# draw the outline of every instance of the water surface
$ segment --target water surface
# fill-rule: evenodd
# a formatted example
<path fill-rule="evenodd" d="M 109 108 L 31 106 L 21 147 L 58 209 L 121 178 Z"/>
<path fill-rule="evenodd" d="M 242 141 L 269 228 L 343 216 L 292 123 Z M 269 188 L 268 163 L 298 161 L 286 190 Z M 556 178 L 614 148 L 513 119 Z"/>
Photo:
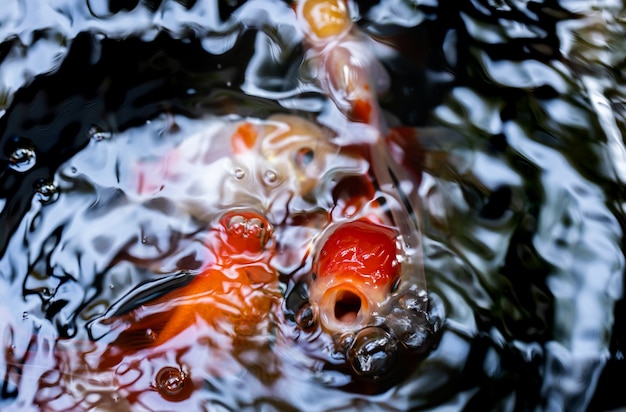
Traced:
<path fill-rule="evenodd" d="M 23 2 L 14 0 L 0 10 L 0 148 L 0 256 L 2 355 L 1 408 L 29 410 L 153 410 L 160 409 L 219 410 L 457 410 L 610 409 L 626 406 L 626 399 L 610 383 L 624 379 L 624 322 L 623 183 L 626 171 L 624 141 L 624 6 L 621 2 L 401 1 L 350 3 L 358 25 L 368 36 L 395 47 L 398 53 L 378 53 L 393 81 L 380 102 L 391 123 L 419 128 L 422 153 L 407 153 L 423 171 L 419 188 L 427 284 L 445 308 L 445 322 L 434 350 L 384 383 L 354 385 L 353 376 L 327 351 L 328 337 L 299 329 L 290 315 L 290 300 L 277 296 L 263 333 L 236 350 L 220 342 L 185 335 L 167 351 L 139 351 L 117 362 L 114 374 L 99 363 L 117 334 L 105 320 L 187 283 L 190 272 L 201 267 L 202 249 L 197 241 L 203 225 L 172 199 L 139 202 L 128 189 L 132 166 L 141 157 L 158 157 L 192 134 L 230 115 L 263 119 L 277 112 L 290 112 L 336 126 L 328 101 L 302 64 L 304 50 L 292 9 L 284 1 L 182 1 L 104 2 L 71 0 Z M 155 388 L 157 375 L 167 383 L 189 374 L 195 379 L 192 393 L 168 399 Z M 280 266 L 279 295 L 292 296 L 297 279 L 287 259 Z"/>

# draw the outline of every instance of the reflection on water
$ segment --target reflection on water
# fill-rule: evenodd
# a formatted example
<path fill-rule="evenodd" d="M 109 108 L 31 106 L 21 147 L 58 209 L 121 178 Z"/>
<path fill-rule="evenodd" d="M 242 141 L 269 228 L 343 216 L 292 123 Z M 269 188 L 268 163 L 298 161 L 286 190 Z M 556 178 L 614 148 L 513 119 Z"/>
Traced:
<path fill-rule="evenodd" d="M 14 0 L 0 10 L 0 132 L 0 251 L 1 408 L 60 410 L 188 410 L 473 409 L 484 410 L 617 408 L 626 404 L 610 383 L 624 377 L 623 247 L 622 242 L 624 158 L 623 5 L 619 2 L 396 2 L 349 2 L 349 8 L 390 76 L 380 102 L 389 125 L 419 128 L 414 140 L 396 146 L 408 170 L 421 172 L 419 190 L 426 282 L 435 313 L 419 309 L 419 298 L 395 306 L 414 309 L 386 313 L 386 320 L 338 343 L 357 361 L 348 366 L 333 338 L 320 329 L 306 301 L 310 242 L 334 219 L 347 217 L 357 198 L 370 199 L 374 190 L 355 177 L 368 168 L 357 148 L 345 148 L 347 137 L 357 133 L 314 83 L 293 9 L 286 2 L 265 0 L 243 2 L 189 1 L 100 2 L 77 0 L 22 2 Z M 281 158 L 283 139 L 259 155 L 233 154 L 232 136 L 248 137 L 240 122 L 246 119 L 260 131 L 269 117 L 286 111 L 312 123 L 293 126 L 317 135 L 315 148 L 288 146 L 297 156 Z M 421 316 L 446 317 L 435 346 L 426 355 L 397 350 L 396 338 L 417 331 L 407 319 Z M 217 253 L 228 227 L 246 236 L 270 227 L 259 251 L 245 239 L 237 252 Z M 385 379 L 361 379 L 352 372 L 365 370 L 377 359 Z M 226 205 L 235 205 L 240 217 L 218 226 Z M 319 143 L 337 133 L 336 147 Z M 184 166 L 178 168 L 172 153 L 179 153 Z M 202 152 L 202 135 L 212 143 Z M 167 333 L 167 323 L 183 325 Z M 233 266 L 224 255 L 239 258 Z"/>

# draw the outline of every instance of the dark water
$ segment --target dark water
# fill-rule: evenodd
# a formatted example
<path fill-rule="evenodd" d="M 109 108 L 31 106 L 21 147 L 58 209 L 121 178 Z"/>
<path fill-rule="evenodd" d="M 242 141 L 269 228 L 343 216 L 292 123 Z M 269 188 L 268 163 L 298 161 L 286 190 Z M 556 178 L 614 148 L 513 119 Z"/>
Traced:
<path fill-rule="evenodd" d="M 419 128 L 422 152 L 415 160 L 424 171 L 419 192 L 422 205 L 425 265 L 428 288 L 445 307 L 445 321 L 434 350 L 381 384 L 356 381 L 326 349 L 327 337 L 299 330 L 292 320 L 290 302 L 297 301 L 289 264 L 282 266 L 279 291 L 292 299 L 276 298 L 266 332 L 233 353 L 213 341 L 155 353 L 138 350 L 116 364 L 115 374 L 100 364 L 114 335 L 106 319 L 189 282 L 184 272 L 200 266 L 196 238 L 202 226 L 171 201 L 137 202 L 128 190 L 128 177 L 137 158 L 163 155 L 184 138 L 213 124 L 210 116 L 238 115 L 262 119 L 281 111 L 315 118 L 329 102 L 301 68 L 304 51 L 290 4 L 278 1 L 14 1 L 0 10 L 0 148 L 0 254 L 2 410 L 545 410 L 608 410 L 626 406 L 626 397 L 613 389 L 625 376 L 623 183 L 626 178 L 624 71 L 624 5 L 620 2 L 388 1 L 352 3 L 359 27 L 370 36 L 394 45 L 400 53 L 379 55 L 393 79 L 380 104 L 394 123 Z M 188 372 L 194 377 L 192 394 L 168 399 L 154 385 L 186 378 Z M 203 365 L 198 377 L 190 366 Z"/>

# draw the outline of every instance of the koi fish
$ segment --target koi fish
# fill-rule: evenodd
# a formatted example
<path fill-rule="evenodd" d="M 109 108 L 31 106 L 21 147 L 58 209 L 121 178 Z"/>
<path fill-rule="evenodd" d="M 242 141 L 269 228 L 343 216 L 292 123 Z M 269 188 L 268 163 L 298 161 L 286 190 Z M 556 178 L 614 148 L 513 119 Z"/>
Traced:
<path fill-rule="evenodd" d="M 389 75 L 372 51 L 372 44 L 353 24 L 346 1 L 342 0 L 303 0 L 296 3 L 296 14 L 308 48 L 309 59 L 317 69 L 319 83 L 338 108 L 353 121 L 370 124 L 379 128 L 382 124 L 378 102 L 378 95 L 386 92 L 389 86 Z"/>
<path fill-rule="evenodd" d="M 156 161 L 142 160 L 134 167 L 129 190 L 142 198 L 164 196 L 183 204 L 192 215 L 203 220 L 207 220 L 224 210 L 240 207 L 252 207 L 264 211 L 285 209 L 284 199 L 295 198 L 312 200 L 321 182 L 331 179 L 332 173 L 360 173 L 365 167 L 361 159 L 341 151 L 341 147 L 333 142 L 334 135 L 331 131 L 301 117 L 284 114 L 275 114 L 266 119 L 247 119 L 234 121 L 216 118 L 202 131 L 184 139 L 179 145 Z"/>
<path fill-rule="evenodd" d="M 373 52 L 373 43 L 352 22 L 346 0 L 302 0 L 296 4 L 296 15 L 308 46 L 309 58 L 316 67 L 318 82 L 341 111 L 359 127 L 349 125 L 344 133 L 349 135 L 348 140 L 365 143 L 369 146 L 369 160 L 372 173 L 381 191 L 385 193 L 393 216 L 394 224 L 398 225 L 405 241 L 409 243 L 408 247 L 415 249 L 420 248 L 417 220 L 410 218 L 418 213 L 417 207 L 419 200 L 416 195 L 421 173 L 414 169 L 409 172 L 401 165 L 405 159 L 397 159 L 389 148 L 393 145 L 400 148 L 416 145 L 407 142 L 415 134 L 405 127 L 390 130 L 383 120 L 382 111 L 377 97 L 388 89 L 389 75 Z M 404 193 L 399 193 L 401 183 L 405 186 Z M 374 136 L 368 138 L 363 135 Z"/>
<path fill-rule="evenodd" d="M 343 351 L 356 374 L 377 378 L 386 371 L 395 358 L 396 341 L 414 353 L 424 353 L 432 344 L 432 337 L 440 319 L 430 318 L 421 245 L 420 218 L 420 201 L 416 192 L 421 180 L 422 158 L 415 129 L 406 127 L 388 128 L 377 98 L 389 87 L 389 75 L 373 53 L 373 44 L 352 22 L 347 2 L 343 0 L 301 0 L 296 5 L 296 15 L 304 35 L 308 59 L 314 67 L 318 83 L 348 121 L 343 131 L 344 140 L 361 146 L 361 152 L 368 165 L 366 172 L 359 177 L 349 177 L 350 183 L 337 183 L 333 220 L 318 239 L 312 259 L 312 271 L 308 284 L 310 305 L 323 330 L 337 338 L 337 349 Z M 378 365 L 365 361 L 368 357 L 382 359 Z"/>
<path fill-rule="evenodd" d="M 109 316 L 105 323 L 110 323 L 111 332 L 119 332 L 117 338 L 109 345 L 100 363 L 100 369 L 109 369 L 115 367 L 123 360 L 145 349 L 151 354 L 188 346 L 205 335 L 207 330 L 222 337 L 222 345 L 231 346 L 223 349 L 236 352 L 237 348 L 244 347 L 268 326 L 270 313 L 277 304 L 280 297 L 277 272 L 273 270 L 269 262 L 274 254 L 273 229 L 265 217 L 251 210 L 240 210 L 227 212 L 208 233 L 205 242 L 208 253 L 204 267 L 187 285 L 180 287 L 146 303 L 125 314 Z M 188 340 L 188 331 L 192 331 L 193 341 Z"/>

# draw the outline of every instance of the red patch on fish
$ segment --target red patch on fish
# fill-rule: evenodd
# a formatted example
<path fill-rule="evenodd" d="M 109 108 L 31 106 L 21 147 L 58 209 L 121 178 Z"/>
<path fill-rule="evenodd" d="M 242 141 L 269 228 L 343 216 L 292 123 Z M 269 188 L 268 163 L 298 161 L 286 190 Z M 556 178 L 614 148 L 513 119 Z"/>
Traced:
<path fill-rule="evenodd" d="M 372 107 L 371 103 L 367 100 L 359 98 L 353 102 L 352 112 L 352 116 L 354 120 L 365 123 L 369 123 L 371 119 L 372 111 Z"/>
<path fill-rule="evenodd" d="M 398 249 L 396 243 L 396 235 L 392 229 L 363 219 L 342 224 L 328 237 L 320 251 L 315 267 L 315 275 L 321 278 L 327 276 L 348 277 L 356 281 L 381 287 L 388 286 L 396 280 L 399 274 L 399 266 L 397 258 Z"/>
<path fill-rule="evenodd" d="M 400 264 L 398 260 L 399 249 L 397 243 L 395 230 L 382 224 L 375 216 L 372 220 L 363 218 L 338 224 L 326 238 L 315 256 L 312 278 L 309 288 L 310 302 L 317 307 L 322 328 L 329 333 L 339 333 L 358 330 L 366 326 L 371 319 L 372 314 L 380 309 L 390 295 L 400 276 Z"/>

